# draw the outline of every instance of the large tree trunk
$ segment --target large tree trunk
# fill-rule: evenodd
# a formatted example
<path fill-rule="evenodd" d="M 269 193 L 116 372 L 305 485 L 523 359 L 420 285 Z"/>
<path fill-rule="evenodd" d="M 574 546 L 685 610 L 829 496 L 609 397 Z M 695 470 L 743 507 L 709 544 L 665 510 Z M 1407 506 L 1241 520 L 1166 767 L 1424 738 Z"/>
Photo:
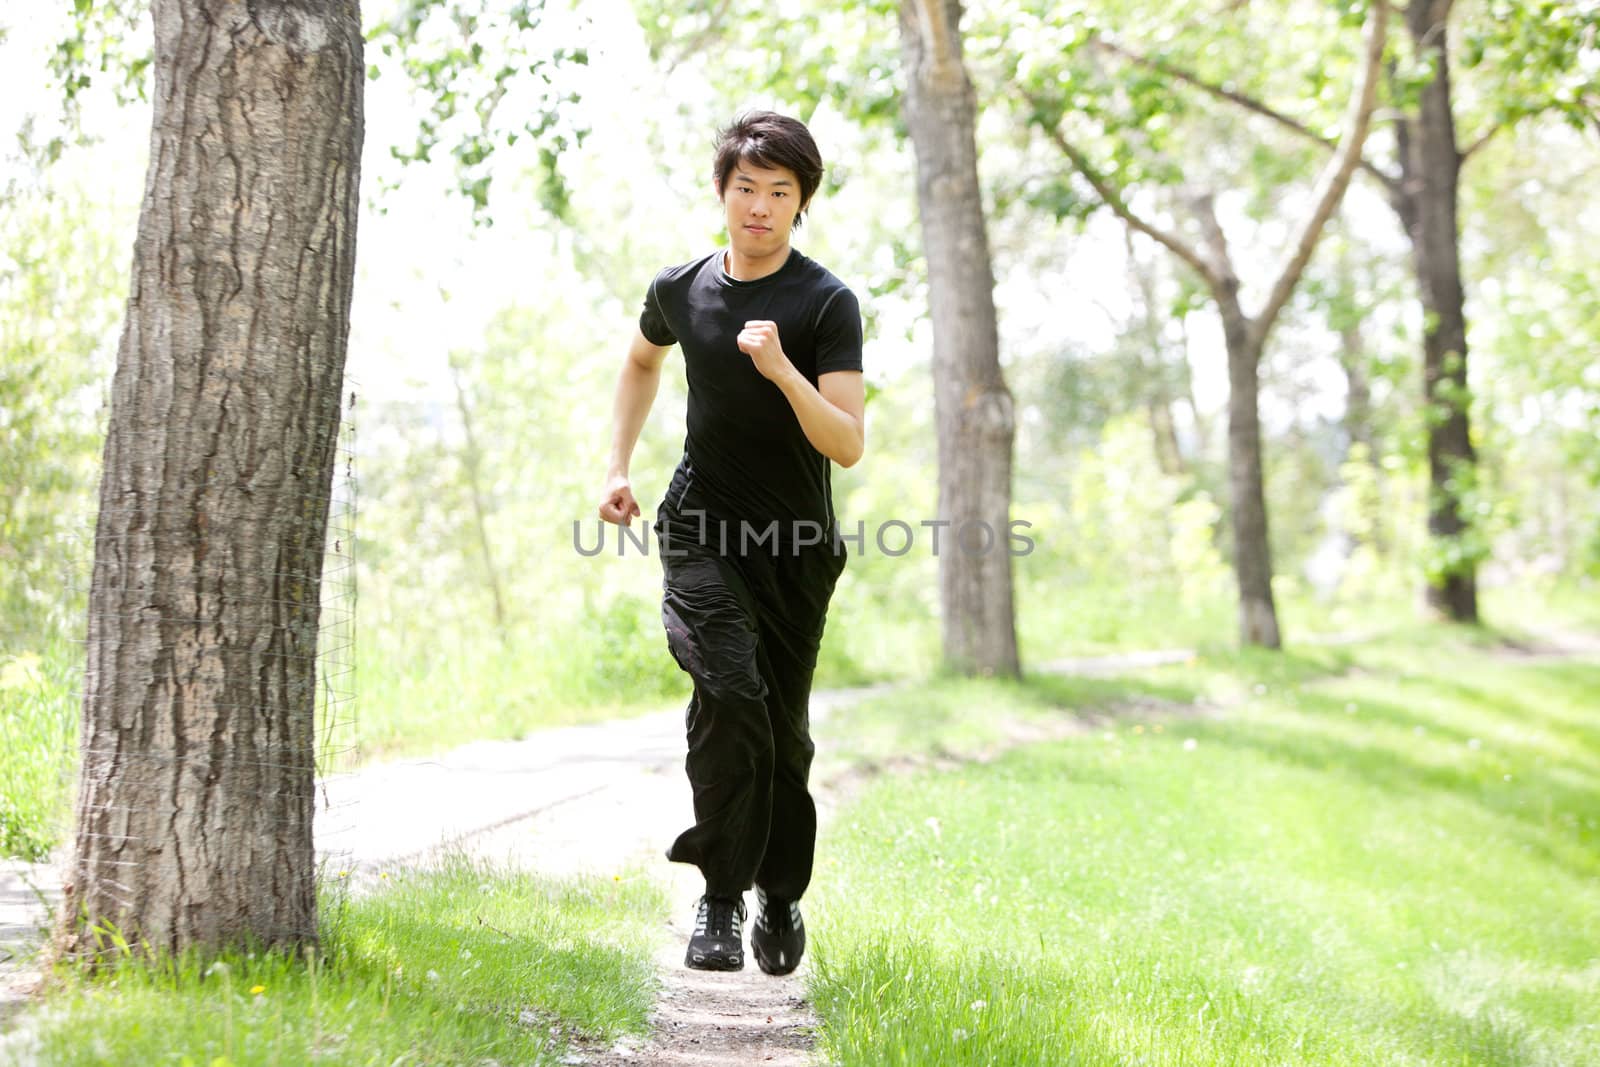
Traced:
<path fill-rule="evenodd" d="M 1453 562 L 1427 585 L 1428 604 L 1443 616 L 1462 622 L 1478 621 L 1475 562 L 1470 552 L 1449 551 L 1467 529 L 1461 496 L 1477 464 L 1468 423 L 1467 347 L 1457 214 L 1460 157 L 1454 129 L 1448 61 L 1447 26 L 1450 3 L 1437 0 L 1413 0 L 1405 11 L 1406 22 L 1418 54 L 1431 56 L 1433 76 L 1422 89 L 1419 112 L 1397 123 L 1403 181 L 1394 202 L 1411 241 L 1414 267 L 1424 310 L 1424 385 L 1430 485 L 1428 530 L 1436 545 L 1444 545 Z"/>
<path fill-rule="evenodd" d="M 63 919 L 63 949 L 92 952 L 91 934 L 109 925 L 133 943 L 168 951 L 236 943 L 295 944 L 316 940 L 313 838 L 315 664 L 320 582 L 337 439 L 354 261 L 364 69 L 358 0 L 154 0 L 156 89 L 150 163 L 134 254 L 132 288 L 112 391 L 91 587 L 75 857 Z"/>
<path fill-rule="evenodd" d="M 978 177 L 975 132 L 975 94 L 962 59 L 958 4 L 952 0 L 902 0 L 900 11 L 902 44 L 906 72 L 905 115 L 916 154 L 919 210 L 929 273 L 939 453 L 939 519 L 951 523 L 939 542 L 944 658 L 948 667 L 962 673 L 1018 675 L 1019 665 L 1015 629 L 1009 533 L 1014 405 L 1000 370 L 992 272 Z"/>

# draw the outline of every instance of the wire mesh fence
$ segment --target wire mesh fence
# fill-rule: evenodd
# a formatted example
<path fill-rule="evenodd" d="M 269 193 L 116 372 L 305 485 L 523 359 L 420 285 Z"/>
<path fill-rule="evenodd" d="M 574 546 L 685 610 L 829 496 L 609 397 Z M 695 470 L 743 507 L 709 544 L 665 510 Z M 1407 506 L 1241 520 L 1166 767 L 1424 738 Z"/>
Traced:
<path fill-rule="evenodd" d="M 85 714 L 70 755 L 60 761 L 75 823 L 66 836 L 79 872 L 93 864 L 103 894 L 148 911 L 154 868 L 181 864 L 226 896 L 229 888 L 290 886 L 281 868 L 313 859 L 323 873 L 348 866 L 348 842 L 354 818 L 353 801 L 332 801 L 324 783 L 354 770 L 359 761 L 356 693 L 358 458 L 358 390 L 347 380 L 337 435 L 331 483 L 326 490 L 310 477 L 303 498 L 278 504 L 297 513 L 270 517 L 298 543 L 283 551 L 230 553 L 230 530 L 210 528 L 200 539 L 180 532 L 189 515 L 165 516 L 137 503 L 100 509 L 99 533 L 88 523 L 61 548 L 71 564 L 62 590 L 67 601 L 88 606 L 97 566 L 103 580 L 136 581 L 116 566 L 135 551 L 157 561 L 163 596 L 120 596 L 113 610 L 85 610 L 76 652 Z M 257 910 L 249 932 L 268 941 L 315 937 L 314 909 L 290 904 Z M 143 706 L 105 708 L 88 721 L 91 688 L 106 669 L 134 671 Z M 315 539 L 303 517 L 327 515 L 320 566 L 276 563 Z M 258 625 L 234 628 L 233 621 L 246 615 Z M 238 563 L 246 558 L 267 562 L 251 570 Z"/>

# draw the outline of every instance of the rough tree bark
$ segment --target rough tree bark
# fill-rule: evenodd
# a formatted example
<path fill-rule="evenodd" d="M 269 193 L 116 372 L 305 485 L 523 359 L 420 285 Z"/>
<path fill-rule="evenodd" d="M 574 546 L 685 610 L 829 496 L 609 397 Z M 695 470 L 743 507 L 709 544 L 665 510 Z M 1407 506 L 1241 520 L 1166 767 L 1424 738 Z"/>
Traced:
<path fill-rule="evenodd" d="M 1477 458 L 1469 435 L 1466 321 L 1459 249 L 1458 188 L 1463 156 L 1457 145 L 1451 94 L 1447 25 L 1452 3 L 1448 0 L 1413 0 L 1405 9 L 1405 21 L 1417 53 L 1430 57 L 1432 76 L 1422 89 L 1417 113 L 1401 117 L 1396 125 L 1401 181 L 1391 189 L 1391 200 L 1410 238 L 1414 268 L 1424 312 L 1424 417 L 1427 435 L 1430 489 L 1427 525 L 1434 544 L 1457 545 L 1469 526 L 1463 511 L 1463 483 L 1475 468 Z M 1430 609 L 1457 622 L 1477 623 L 1476 565 L 1468 553 L 1452 553 L 1451 565 L 1427 582 L 1426 595 Z"/>
<path fill-rule="evenodd" d="M 155 86 L 151 155 L 134 254 L 132 286 L 112 390 L 91 584 L 75 851 L 57 948 L 93 955 L 96 932 L 112 926 L 133 943 L 168 952 L 253 941 L 289 945 L 315 941 L 313 818 L 315 666 L 322 564 L 337 440 L 354 262 L 364 70 L 358 0 L 154 0 Z"/>
<path fill-rule="evenodd" d="M 939 464 L 939 520 L 950 523 L 940 541 L 943 652 L 946 666 L 961 673 L 1016 676 L 1019 672 L 1009 541 L 1014 420 L 1013 399 L 1000 371 L 992 270 L 977 168 L 974 89 L 964 65 L 959 24 L 961 9 L 956 0 L 901 0 L 900 25 L 907 89 L 902 102 L 916 157 L 919 212 L 929 272 Z"/>

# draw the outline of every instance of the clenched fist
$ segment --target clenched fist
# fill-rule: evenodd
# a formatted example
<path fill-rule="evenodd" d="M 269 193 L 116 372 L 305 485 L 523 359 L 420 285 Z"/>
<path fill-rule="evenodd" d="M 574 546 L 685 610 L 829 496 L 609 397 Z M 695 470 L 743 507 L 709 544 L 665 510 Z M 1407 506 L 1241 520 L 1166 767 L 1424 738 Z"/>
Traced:
<path fill-rule="evenodd" d="M 737 339 L 738 346 L 751 360 L 758 372 L 769 380 L 776 381 L 792 368 L 781 346 L 776 322 L 762 320 L 752 320 L 746 322 Z"/>
<path fill-rule="evenodd" d="M 608 479 L 603 491 L 602 501 L 599 506 L 599 516 L 603 521 L 624 526 L 631 525 L 632 518 L 641 514 L 627 477 L 622 475 L 617 475 Z"/>

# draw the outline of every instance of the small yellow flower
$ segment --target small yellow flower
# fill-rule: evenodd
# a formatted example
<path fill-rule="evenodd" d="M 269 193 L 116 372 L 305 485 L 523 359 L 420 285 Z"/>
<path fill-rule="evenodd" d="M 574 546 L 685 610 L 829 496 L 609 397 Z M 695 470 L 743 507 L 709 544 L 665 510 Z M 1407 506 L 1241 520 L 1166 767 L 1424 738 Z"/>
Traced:
<path fill-rule="evenodd" d="M 1137 734 L 1144 734 L 1144 726 L 1141 724 L 1134 727 L 1134 732 Z"/>
<path fill-rule="evenodd" d="M 260 995 L 266 991 L 266 986 L 258 984 L 251 987 L 250 992 L 253 995 Z"/>
<path fill-rule="evenodd" d="M 337 872 L 337 877 L 342 879 L 347 877 L 349 872 L 346 870 L 341 870 Z"/>

